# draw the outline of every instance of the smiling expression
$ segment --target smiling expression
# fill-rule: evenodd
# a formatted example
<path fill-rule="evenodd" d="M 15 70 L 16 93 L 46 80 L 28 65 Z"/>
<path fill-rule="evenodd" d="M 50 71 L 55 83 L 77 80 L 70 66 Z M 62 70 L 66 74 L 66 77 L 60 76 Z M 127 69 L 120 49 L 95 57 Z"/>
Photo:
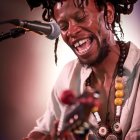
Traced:
<path fill-rule="evenodd" d="M 90 65 L 95 63 L 96 62 L 99 55 L 104 48 L 104 45 L 103 43 L 106 39 L 107 45 L 108 43 L 107 39 L 109 35 L 109 31 L 107 30 L 105 26 L 104 15 L 104 11 L 98 9 L 94 2 L 94 0 L 89 0 L 89 4 L 84 6 L 84 8 L 79 8 L 74 5 L 73 0 L 65 0 L 61 6 L 61 3 L 57 3 L 54 8 L 54 17 L 56 21 L 59 25 L 61 29 L 61 34 L 63 39 L 66 43 L 72 49 L 79 59 L 82 64 L 85 64 Z"/>

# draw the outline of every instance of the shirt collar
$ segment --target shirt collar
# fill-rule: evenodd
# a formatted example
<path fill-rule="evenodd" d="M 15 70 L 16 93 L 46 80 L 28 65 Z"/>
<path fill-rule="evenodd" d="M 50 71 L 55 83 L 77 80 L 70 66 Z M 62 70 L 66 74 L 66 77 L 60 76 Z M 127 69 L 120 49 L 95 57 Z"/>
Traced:
<path fill-rule="evenodd" d="M 127 57 L 124 63 L 124 69 L 130 72 L 131 74 L 135 66 L 138 62 L 140 59 L 140 49 L 138 48 L 131 42 L 130 45 Z"/>

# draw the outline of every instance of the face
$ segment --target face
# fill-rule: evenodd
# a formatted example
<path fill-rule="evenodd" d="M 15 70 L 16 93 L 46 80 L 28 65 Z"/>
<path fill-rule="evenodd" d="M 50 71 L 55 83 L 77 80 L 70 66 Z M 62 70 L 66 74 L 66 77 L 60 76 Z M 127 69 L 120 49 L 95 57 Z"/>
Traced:
<path fill-rule="evenodd" d="M 56 21 L 59 25 L 61 29 L 61 34 L 63 39 L 68 46 L 72 49 L 79 59 L 82 64 L 92 65 L 93 64 L 97 62 L 102 51 L 107 49 L 104 49 L 105 45 L 103 44 L 107 44 L 108 40 L 107 39 L 109 35 L 109 31 L 107 30 L 105 26 L 104 15 L 104 11 L 98 9 L 94 2 L 94 0 L 89 0 L 89 4 L 84 6 L 84 8 L 79 8 L 74 5 L 73 0 L 65 0 L 61 6 L 61 3 L 57 3 L 54 8 L 54 16 Z"/>

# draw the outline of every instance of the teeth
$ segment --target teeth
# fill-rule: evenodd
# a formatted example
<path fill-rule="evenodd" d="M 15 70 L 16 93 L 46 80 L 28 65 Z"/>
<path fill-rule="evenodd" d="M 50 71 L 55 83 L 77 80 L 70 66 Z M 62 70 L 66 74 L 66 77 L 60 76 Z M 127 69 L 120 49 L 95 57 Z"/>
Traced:
<path fill-rule="evenodd" d="M 88 37 L 87 39 L 80 40 L 75 43 L 74 45 L 76 52 L 80 55 L 84 54 L 89 50 L 90 46 L 91 45 L 82 46 L 83 44 L 88 42 L 89 44 L 88 40 L 89 41 Z"/>
<path fill-rule="evenodd" d="M 86 39 L 79 41 L 80 46 L 81 45 L 87 41 L 87 39 Z"/>
<path fill-rule="evenodd" d="M 74 44 L 75 47 L 78 47 L 80 45 L 78 41 L 77 43 Z"/>
<path fill-rule="evenodd" d="M 81 40 L 74 44 L 75 47 L 77 47 L 85 43 L 85 41 L 86 43 L 88 39 L 84 39 L 82 40 Z"/>
<path fill-rule="evenodd" d="M 87 48 L 88 49 L 81 50 L 78 52 L 82 54 L 87 53 L 85 52 L 89 49 Z"/>

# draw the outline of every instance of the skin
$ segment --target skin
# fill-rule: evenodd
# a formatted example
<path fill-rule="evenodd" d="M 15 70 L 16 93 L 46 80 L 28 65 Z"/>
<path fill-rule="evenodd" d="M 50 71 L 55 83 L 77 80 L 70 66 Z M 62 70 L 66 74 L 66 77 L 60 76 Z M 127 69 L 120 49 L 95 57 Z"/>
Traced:
<path fill-rule="evenodd" d="M 89 4 L 83 8 L 80 9 L 73 4 L 73 0 L 64 0 L 62 6 L 60 3 L 56 3 L 55 7 L 54 8 L 54 17 L 56 21 L 59 25 L 61 29 L 61 33 L 62 37 L 65 42 L 73 51 L 77 56 L 79 60 L 82 64 L 87 65 L 92 68 L 92 69 L 94 73 L 93 84 L 94 82 L 93 88 L 101 93 L 102 106 L 100 110 L 100 115 L 103 121 L 106 121 L 106 117 L 107 109 L 108 107 L 108 111 L 113 112 L 114 110 L 113 105 L 113 99 L 112 95 L 110 98 L 110 93 L 114 79 L 114 72 L 116 68 L 116 65 L 118 61 L 119 55 L 120 54 L 119 47 L 114 39 L 114 36 L 112 32 L 106 28 L 106 23 L 107 21 L 110 25 L 113 21 L 114 19 L 114 7 L 109 3 L 107 3 L 107 13 L 106 20 L 105 22 L 104 15 L 104 9 L 100 10 L 97 7 L 94 2 L 94 0 L 89 0 Z M 83 44 L 77 48 L 75 48 L 75 44 L 81 40 L 83 40 L 86 39 L 88 40 Z M 109 119 L 113 121 L 113 115 L 109 117 L 111 118 Z M 103 56 L 100 54 L 104 53 L 104 55 Z"/>
<path fill-rule="evenodd" d="M 87 7 L 86 5 L 83 12 L 83 8 L 81 9 L 77 8 L 73 3 L 73 0 L 69 0 L 71 1 L 63 1 L 63 5 L 61 6 L 60 2 L 56 4 L 54 8 L 54 15 L 57 22 L 60 26 L 61 30 L 61 34 L 63 39 L 74 52 L 77 56 L 81 62 L 81 63 L 89 65 L 93 63 L 94 64 L 97 60 L 98 56 L 103 49 L 103 42 L 105 39 L 107 43 L 110 47 L 111 46 L 115 44 L 115 42 L 112 42 L 113 38 L 113 34 L 111 37 L 110 31 L 106 29 L 104 19 L 104 11 L 99 11 L 95 5 L 93 0 L 89 0 L 89 4 Z M 80 40 L 84 40 L 82 39 L 87 39 L 91 40 L 87 43 L 87 46 L 91 46 L 90 47 L 86 53 L 82 54 L 77 53 L 76 48 L 75 50 L 74 44 Z M 110 7 L 110 13 L 112 12 L 113 15 L 113 11 Z"/>

